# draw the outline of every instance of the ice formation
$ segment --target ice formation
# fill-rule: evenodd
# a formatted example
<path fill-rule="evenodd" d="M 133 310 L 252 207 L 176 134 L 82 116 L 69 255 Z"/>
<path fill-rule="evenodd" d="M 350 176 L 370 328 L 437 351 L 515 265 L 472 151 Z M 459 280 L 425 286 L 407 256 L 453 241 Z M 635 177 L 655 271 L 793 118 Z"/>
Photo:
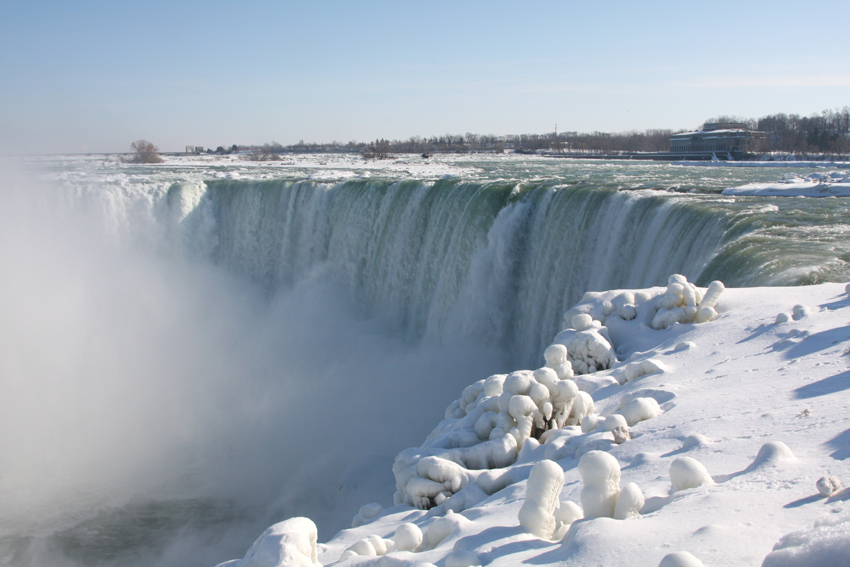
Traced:
<path fill-rule="evenodd" d="M 583 488 L 581 492 L 581 501 L 585 516 L 589 518 L 600 517 L 613 518 L 619 492 L 620 468 L 616 458 L 608 453 L 600 451 L 590 451 L 581 457 L 578 468 L 583 484 Z"/>
<path fill-rule="evenodd" d="M 697 487 L 706 484 L 713 484 L 713 480 L 704 466 L 698 461 L 690 457 L 678 457 L 672 463 L 669 470 L 672 487 L 674 492 Z"/>
<path fill-rule="evenodd" d="M 556 515 L 559 505 L 559 495 L 564 483 L 564 472 L 558 464 L 550 460 L 541 460 L 533 466 L 527 482 L 526 498 L 519 512 L 519 521 L 522 529 L 543 539 L 552 539 L 558 527 Z"/>

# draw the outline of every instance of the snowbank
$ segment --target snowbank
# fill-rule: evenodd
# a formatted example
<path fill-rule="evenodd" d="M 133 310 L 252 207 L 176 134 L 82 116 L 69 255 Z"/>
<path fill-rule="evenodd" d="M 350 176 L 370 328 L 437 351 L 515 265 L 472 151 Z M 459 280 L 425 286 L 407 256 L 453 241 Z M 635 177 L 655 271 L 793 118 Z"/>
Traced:
<path fill-rule="evenodd" d="M 798 288 L 726 289 L 718 282 L 702 289 L 674 275 L 666 287 L 589 293 L 565 315 L 567 325 L 540 357 L 545 366 L 474 380 L 448 408 L 445 415 L 421 445 L 401 452 L 395 460 L 396 497 L 394 507 L 363 506 L 351 529 L 318 546 L 318 560 L 322 565 L 448 566 L 540 564 L 675 565 L 846 565 L 850 556 L 850 489 L 841 489 L 841 478 L 850 478 L 850 327 L 850 299 L 841 283 Z M 236 566 L 249 567 L 259 544 L 299 552 L 298 561 L 312 561 L 303 540 L 296 542 L 277 523 Z"/>

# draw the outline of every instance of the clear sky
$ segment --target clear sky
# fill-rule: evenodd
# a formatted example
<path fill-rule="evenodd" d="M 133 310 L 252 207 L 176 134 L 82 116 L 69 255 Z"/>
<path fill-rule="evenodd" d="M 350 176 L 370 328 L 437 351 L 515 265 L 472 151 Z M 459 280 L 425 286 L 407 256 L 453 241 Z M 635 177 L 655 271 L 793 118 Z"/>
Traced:
<path fill-rule="evenodd" d="M 61 153 L 129 151 L 129 143 L 143 137 L 166 151 L 182 150 L 184 146 L 342 141 L 465 133 L 511 134 L 559 131 L 621 131 L 654 128 L 694 128 L 717 114 L 756 118 L 781 112 L 805 115 L 850 104 L 850 1 L 633 1 L 367 0 L 313 1 L 0 0 L 0 153 Z"/>

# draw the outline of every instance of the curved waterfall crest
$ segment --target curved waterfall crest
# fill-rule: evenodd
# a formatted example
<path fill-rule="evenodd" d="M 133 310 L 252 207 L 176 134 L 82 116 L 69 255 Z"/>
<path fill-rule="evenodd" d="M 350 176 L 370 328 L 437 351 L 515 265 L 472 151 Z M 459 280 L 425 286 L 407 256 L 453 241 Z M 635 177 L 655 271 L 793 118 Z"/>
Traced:
<path fill-rule="evenodd" d="M 670 272 L 679 272 L 696 282 L 722 245 L 729 220 L 690 201 L 652 192 L 628 192 L 582 186 L 474 182 L 446 179 L 433 182 L 360 179 L 333 184 L 308 181 L 263 181 L 217 180 L 206 182 L 202 195 L 194 184 L 174 184 L 168 192 L 169 219 L 180 224 L 183 246 L 194 254 L 201 253 L 273 291 L 293 285 L 319 270 L 345 287 L 365 316 L 381 318 L 411 339 L 454 340 L 474 338 L 500 344 L 513 360 L 531 363 L 560 324 L 560 316 L 585 290 L 662 285 Z"/>

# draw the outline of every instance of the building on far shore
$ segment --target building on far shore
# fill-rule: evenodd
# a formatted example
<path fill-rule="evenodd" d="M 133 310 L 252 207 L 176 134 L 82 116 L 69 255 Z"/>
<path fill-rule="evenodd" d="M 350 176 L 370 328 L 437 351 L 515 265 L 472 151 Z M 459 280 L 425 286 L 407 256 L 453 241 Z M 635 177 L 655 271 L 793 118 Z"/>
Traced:
<path fill-rule="evenodd" d="M 758 144 L 766 135 L 762 132 L 748 130 L 746 125 L 738 123 L 705 123 L 700 131 L 675 134 L 670 139 L 670 154 L 675 154 L 682 159 L 718 159 L 722 160 L 735 159 L 743 159 L 758 150 Z"/>

